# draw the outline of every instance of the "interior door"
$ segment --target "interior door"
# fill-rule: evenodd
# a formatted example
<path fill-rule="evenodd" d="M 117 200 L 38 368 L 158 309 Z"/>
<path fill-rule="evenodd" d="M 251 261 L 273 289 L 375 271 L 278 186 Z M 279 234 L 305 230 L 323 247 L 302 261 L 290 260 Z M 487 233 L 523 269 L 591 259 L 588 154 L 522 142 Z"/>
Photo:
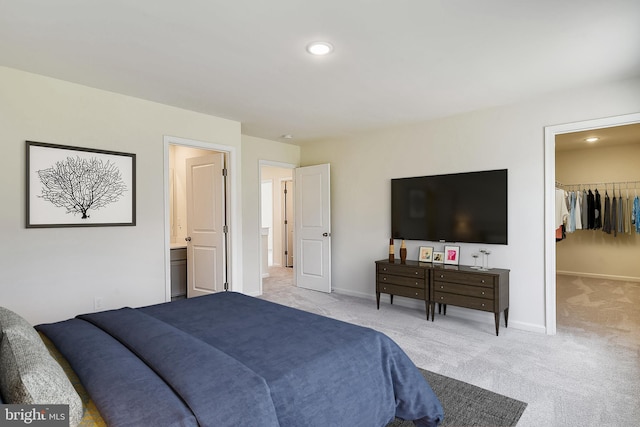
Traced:
<path fill-rule="evenodd" d="M 295 257 L 294 268 L 297 286 L 308 289 L 331 293 L 331 232 L 330 209 L 330 164 L 325 164 L 295 168 L 295 196 L 294 200 L 295 232 L 295 241 L 294 245 Z"/>
<path fill-rule="evenodd" d="M 224 166 L 224 153 L 217 153 L 206 156 L 186 159 L 187 209 L 187 294 L 187 298 L 223 291 L 225 282 L 224 253 L 225 234 L 224 229 L 225 198 L 223 172 Z"/>

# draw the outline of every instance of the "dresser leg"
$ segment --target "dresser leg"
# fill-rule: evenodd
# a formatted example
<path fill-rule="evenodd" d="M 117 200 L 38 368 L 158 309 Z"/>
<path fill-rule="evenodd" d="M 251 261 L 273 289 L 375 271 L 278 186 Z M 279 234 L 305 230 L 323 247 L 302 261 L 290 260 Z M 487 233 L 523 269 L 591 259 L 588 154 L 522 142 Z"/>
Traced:
<path fill-rule="evenodd" d="M 377 308 L 379 311 L 380 303 L 380 293 L 378 292 L 376 292 Z"/>
<path fill-rule="evenodd" d="M 507 307 L 504 311 L 505 323 L 505 327 L 508 327 L 508 320 L 509 308 Z"/>
<path fill-rule="evenodd" d="M 446 316 L 447 306 L 447 304 L 443 304 L 443 315 Z"/>
<path fill-rule="evenodd" d="M 429 319 L 429 315 L 430 305 L 428 301 L 429 300 L 425 300 L 425 304 L 426 316 L 427 322 Z"/>
<path fill-rule="evenodd" d="M 496 313 L 494 313 L 495 321 L 496 336 L 500 335 L 499 334 L 499 329 L 500 313 L 498 312 Z"/>
<path fill-rule="evenodd" d="M 430 302 L 431 319 L 433 323 L 434 320 L 435 310 L 435 302 Z"/>
<path fill-rule="evenodd" d="M 390 294 L 390 304 L 393 304 L 393 299 L 394 295 L 392 294 Z"/>

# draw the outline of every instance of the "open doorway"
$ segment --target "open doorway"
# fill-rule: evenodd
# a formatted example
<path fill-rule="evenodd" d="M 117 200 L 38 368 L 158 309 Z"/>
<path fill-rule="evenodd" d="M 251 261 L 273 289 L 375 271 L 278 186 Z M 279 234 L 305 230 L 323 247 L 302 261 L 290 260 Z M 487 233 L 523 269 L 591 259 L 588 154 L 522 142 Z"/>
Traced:
<path fill-rule="evenodd" d="M 593 130 L 640 123 L 640 114 L 632 114 L 628 115 L 606 118 L 549 127 L 545 128 L 545 260 L 546 330 L 547 334 L 554 335 L 557 331 L 557 280 L 558 268 L 557 264 L 556 221 L 556 189 L 558 182 L 556 174 L 556 142 L 558 137 L 562 135 Z M 602 183 L 608 179 L 581 180 L 589 182 L 576 182 L 575 184 L 588 183 Z M 634 179 L 616 179 L 610 178 L 611 182 L 634 181 Z M 592 234 L 589 238 L 594 239 L 599 237 Z M 562 182 L 566 185 L 574 184 L 573 182 Z M 589 233 L 595 230 L 584 230 Z M 594 264 L 600 260 L 592 260 Z"/>
<path fill-rule="evenodd" d="M 293 177 L 294 165 L 265 161 L 260 161 L 260 168 L 260 226 L 261 243 L 260 247 L 261 269 L 261 293 L 281 287 L 289 287 L 294 285 L 294 273 L 293 238 L 295 218 L 293 212 Z"/>
<path fill-rule="evenodd" d="M 568 213 L 564 234 L 557 238 L 556 251 L 556 288 L 558 333 L 581 333 L 621 337 L 634 333 L 640 326 L 640 317 L 634 314 L 640 301 L 640 242 L 640 234 L 636 232 L 633 210 L 634 201 L 640 189 L 640 176 L 636 159 L 640 159 L 640 123 L 556 135 L 556 190 Z M 589 196 L 594 201 L 600 199 L 599 203 L 588 203 Z M 589 204 L 593 214 L 586 208 Z"/>
<path fill-rule="evenodd" d="M 235 248 L 240 250 L 235 231 L 237 225 L 231 219 L 236 211 L 235 182 L 236 175 L 232 167 L 236 161 L 234 148 L 174 137 L 165 137 L 165 223 L 166 273 L 166 301 L 232 289 L 242 291 L 240 282 L 233 284 L 231 279 L 239 274 L 238 267 L 234 261 Z"/>

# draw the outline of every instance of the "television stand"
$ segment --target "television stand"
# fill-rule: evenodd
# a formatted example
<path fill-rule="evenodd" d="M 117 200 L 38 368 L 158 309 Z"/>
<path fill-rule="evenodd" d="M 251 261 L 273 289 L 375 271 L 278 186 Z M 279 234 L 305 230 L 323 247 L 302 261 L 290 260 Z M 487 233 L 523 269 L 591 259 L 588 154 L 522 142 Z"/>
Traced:
<path fill-rule="evenodd" d="M 431 320 L 434 321 L 435 313 L 435 303 L 439 303 L 439 312 L 446 314 L 446 306 L 450 305 L 494 313 L 496 335 L 499 335 L 500 314 L 504 312 L 505 326 L 508 327 L 509 301 L 509 270 L 494 268 L 485 271 L 474 269 L 468 266 L 458 266 L 428 263 L 407 260 L 404 264 L 399 261 L 391 263 L 387 260 L 376 261 L 376 297 L 378 310 L 380 305 L 380 293 L 390 294 L 391 304 L 395 295 L 424 300 L 428 319 L 431 312 Z"/>
<path fill-rule="evenodd" d="M 392 263 L 387 260 L 376 261 L 376 297 L 378 311 L 380 307 L 380 296 L 382 292 L 390 295 L 390 303 L 393 304 L 393 296 L 396 295 L 414 299 L 424 300 L 427 320 L 429 319 L 430 303 L 429 298 L 430 264 L 423 263 L 408 260 L 403 263 L 398 260 Z"/>
<path fill-rule="evenodd" d="M 444 306 L 444 312 L 446 316 L 446 306 L 451 305 L 494 313 L 496 335 L 499 335 L 500 313 L 504 312 L 505 322 L 505 327 L 508 327 L 509 299 L 509 270 L 493 268 L 485 271 L 473 269 L 467 266 L 458 266 L 456 270 L 452 270 L 445 268 L 434 268 L 430 300 Z M 432 311 L 432 322 L 435 315 Z"/>

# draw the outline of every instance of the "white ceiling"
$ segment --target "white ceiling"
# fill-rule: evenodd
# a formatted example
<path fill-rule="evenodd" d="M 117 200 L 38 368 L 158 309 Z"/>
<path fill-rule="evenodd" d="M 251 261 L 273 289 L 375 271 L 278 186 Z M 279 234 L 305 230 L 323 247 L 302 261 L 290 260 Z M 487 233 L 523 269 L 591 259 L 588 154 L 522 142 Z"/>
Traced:
<path fill-rule="evenodd" d="M 0 65 L 44 75 L 239 121 L 244 134 L 277 140 L 284 134 L 292 134 L 296 143 L 429 119 L 527 99 L 549 92 L 640 76 L 640 0 L 323 0 L 251 0 L 0 0 Z M 304 48 L 313 39 L 332 42 L 336 50 L 327 57 L 311 57 Z"/>
<path fill-rule="evenodd" d="M 633 144 L 640 144 L 640 123 L 619 126 L 562 134 L 556 136 L 555 145 L 556 151 L 566 151 L 599 148 Z M 585 140 L 592 137 L 598 137 L 597 141 L 589 143 Z"/>

